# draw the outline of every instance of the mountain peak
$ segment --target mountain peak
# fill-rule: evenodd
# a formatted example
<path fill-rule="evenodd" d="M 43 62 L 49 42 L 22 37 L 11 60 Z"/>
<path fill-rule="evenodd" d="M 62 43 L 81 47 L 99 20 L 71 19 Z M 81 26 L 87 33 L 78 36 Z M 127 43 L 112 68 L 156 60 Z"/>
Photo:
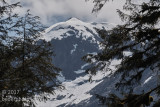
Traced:
<path fill-rule="evenodd" d="M 86 23 L 84 22 L 78 18 L 72 17 L 70 18 L 66 21 L 68 24 L 80 24 L 84 25 Z"/>
<path fill-rule="evenodd" d="M 81 21 L 81 20 L 75 17 L 72 17 L 67 20 L 69 21 Z"/>
<path fill-rule="evenodd" d="M 57 23 L 53 25 L 46 29 L 44 34 L 43 39 L 47 40 L 48 41 L 52 40 L 53 39 L 58 39 L 60 40 L 64 38 L 68 38 L 67 37 L 75 35 L 77 38 L 82 37 L 84 41 L 85 40 L 89 40 L 90 37 L 90 42 L 95 42 L 98 40 L 94 39 L 98 37 L 97 31 L 96 33 L 95 27 L 99 29 L 109 28 L 108 27 L 107 25 L 107 27 L 102 24 L 95 24 L 84 22 L 77 18 L 73 17 L 71 18 L 66 21 Z"/>

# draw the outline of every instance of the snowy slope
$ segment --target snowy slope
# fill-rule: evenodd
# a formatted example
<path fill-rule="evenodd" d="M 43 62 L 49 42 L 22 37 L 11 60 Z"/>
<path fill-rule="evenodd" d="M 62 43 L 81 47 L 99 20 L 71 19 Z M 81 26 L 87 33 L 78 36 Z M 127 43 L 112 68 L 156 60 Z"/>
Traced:
<path fill-rule="evenodd" d="M 50 101 L 45 102 L 47 103 L 42 102 L 38 103 L 38 107 L 59 107 L 57 106 L 61 107 L 70 106 L 76 105 L 82 101 L 87 100 L 91 97 L 90 93 L 87 92 L 91 91 L 89 90 L 95 87 L 97 85 L 103 81 L 101 80 L 97 81 L 99 82 L 94 82 L 90 83 L 86 81 L 88 81 L 88 76 L 82 76 L 84 77 L 80 77 L 72 81 L 68 82 L 64 82 L 63 85 L 64 85 L 66 89 L 62 91 L 56 91 L 56 95 L 51 96 L 50 99 L 51 97 Z M 86 103 L 88 102 L 86 101 L 85 101 Z"/>
<path fill-rule="evenodd" d="M 63 86 L 65 86 L 65 90 L 61 91 L 56 91 L 55 93 L 57 94 L 50 96 L 50 100 L 44 103 L 45 102 L 38 102 L 38 107 L 85 107 L 85 106 L 87 107 L 90 102 L 89 102 L 92 97 L 94 97 L 93 93 L 90 93 L 90 91 L 100 84 L 103 83 L 103 79 L 111 73 L 109 72 L 99 72 L 97 75 L 93 76 L 93 82 L 89 82 L 88 80 L 89 78 L 89 74 L 84 76 L 81 76 L 77 78 L 76 79 L 71 81 L 67 81 L 63 82 Z M 116 65 L 120 63 L 120 61 L 115 60 L 111 63 L 110 67 L 113 71 L 115 69 L 114 65 L 116 64 Z M 83 65 L 82 67 L 86 66 L 87 65 Z M 80 104 L 83 102 L 85 104 Z M 90 106 L 93 107 L 97 107 L 95 106 Z M 109 87 L 111 88 L 114 86 Z M 98 102 L 97 105 L 98 107 Z"/>
<path fill-rule="evenodd" d="M 113 76 L 103 79 L 103 81 L 97 85 L 87 93 L 91 93 L 91 95 L 94 95 L 89 99 L 87 100 L 88 104 L 87 102 L 86 104 L 86 100 L 83 101 L 76 105 L 75 107 L 102 107 L 102 106 L 99 102 L 97 98 L 96 98 L 94 94 L 98 94 L 102 96 L 107 96 L 111 93 L 113 93 L 117 95 L 122 98 L 123 98 L 123 97 L 117 89 L 116 91 L 115 85 L 120 79 L 120 75 L 116 75 L 118 76 Z M 141 84 L 136 85 L 134 88 L 133 93 L 138 94 L 142 94 L 143 92 L 147 92 L 156 87 L 157 85 L 157 79 L 156 72 L 152 73 L 149 71 L 145 71 L 145 72 L 142 78 L 141 83 Z M 154 100 L 154 101 L 158 100 L 156 95 L 157 94 L 153 93 L 150 95 L 153 96 Z M 152 105 L 148 106 L 146 107 L 152 107 Z M 126 88 L 126 92 L 127 94 L 127 90 Z M 84 106 L 81 106 L 82 105 Z"/>
<path fill-rule="evenodd" d="M 89 77 L 87 76 L 89 75 L 83 76 L 82 76 L 72 81 L 64 82 L 63 85 L 67 88 L 63 91 L 56 91 L 56 95 L 52 95 L 50 96 L 50 100 L 45 103 L 43 102 L 39 102 L 37 106 L 40 107 L 104 107 L 106 106 L 102 106 L 99 102 L 98 99 L 95 98 L 95 94 L 99 94 L 103 96 L 106 96 L 111 93 L 115 93 L 117 95 L 122 96 L 117 91 L 114 86 L 118 82 L 120 78 L 120 74 L 115 77 L 112 76 L 107 78 L 106 77 L 109 73 L 110 72 L 106 73 L 99 72 L 93 79 L 94 79 L 92 83 L 90 83 L 87 81 Z M 152 74 L 150 72 L 146 72 L 142 80 L 142 84 L 139 86 L 134 88 L 134 92 L 136 93 L 140 93 L 144 90 L 145 91 L 151 90 L 150 89 L 155 87 L 157 84 L 156 85 L 157 80 L 156 77 L 156 73 Z M 117 64 L 120 62 L 115 60 L 115 61 L 112 62 L 113 65 Z M 152 96 L 155 98 L 156 101 L 156 97 L 153 92 Z M 114 69 L 114 66 L 110 66 L 110 68 Z"/>

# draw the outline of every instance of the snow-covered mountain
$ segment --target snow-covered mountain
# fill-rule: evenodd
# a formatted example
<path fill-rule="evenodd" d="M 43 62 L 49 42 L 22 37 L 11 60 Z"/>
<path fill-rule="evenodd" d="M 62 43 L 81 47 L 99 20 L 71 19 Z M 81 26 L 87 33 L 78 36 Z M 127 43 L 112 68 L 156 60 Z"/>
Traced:
<path fill-rule="evenodd" d="M 95 28 L 103 29 L 107 29 L 113 25 L 105 23 L 104 24 L 88 23 L 83 22 L 76 18 L 71 18 L 65 22 L 61 22 L 53 25 L 45 30 L 45 33 L 43 39 L 45 39 L 47 41 L 51 41 L 52 44 L 54 49 L 53 49 L 56 55 L 56 57 L 53 57 L 53 62 L 54 64 L 62 69 L 62 73 L 66 80 L 72 80 L 79 76 L 84 74 L 85 69 L 87 68 L 87 64 L 81 60 L 82 57 L 88 53 L 98 52 L 100 51 L 100 47 L 99 43 L 101 40 L 96 31 Z"/>
<path fill-rule="evenodd" d="M 99 102 L 97 98 L 95 98 L 95 94 L 99 94 L 103 96 L 107 96 L 110 93 L 114 93 L 117 95 L 122 96 L 117 91 L 115 88 L 115 83 L 117 83 L 120 79 L 120 75 L 114 76 L 110 76 L 109 73 L 111 72 L 98 72 L 98 74 L 97 75 L 93 77 L 93 82 L 88 82 L 89 76 L 89 74 L 84 73 L 85 69 L 87 69 L 88 65 L 87 63 L 82 61 L 81 58 L 88 53 L 96 53 L 100 51 L 101 51 L 101 45 L 100 47 L 99 43 L 101 40 L 96 31 L 95 28 L 104 29 L 109 29 L 113 27 L 113 25 L 112 24 L 104 23 L 99 24 L 95 23 L 87 23 L 75 18 L 72 18 L 68 20 L 68 21 L 55 24 L 47 29 L 46 28 L 45 33 L 43 39 L 44 39 L 51 42 L 53 46 L 56 57 L 53 57 L 54 64 L 62 69 L 62 74 L 64 78 L 60 78 L 63 79 L 63 85 L 65 86 L 65 90 L 61 91 L 57 90 L 55 95 L 51 95 L 49 101 L 45 102 L 46 103 L 37 101 L 37 106 L 40 107 L 103 107 L 105 106 L 99 104 Z M 156 72 L 154 73 L 149 72 L 149 70 L 146 70 L 145 73 L 142 78 L 141 83 L 139 86 L 134 88 L 134 92 L 137 93 L 141 93 L 144 89 L 144 93 L 145 92 L 156 86 L 157 81 Z M 119 64 L 121 60 L 113 60 L 110 66 L 109 67 L 113 70 L 115 70 L 115 65 Z M 156 98 L 154 94 L 153 93 L 154 98 Z"/>

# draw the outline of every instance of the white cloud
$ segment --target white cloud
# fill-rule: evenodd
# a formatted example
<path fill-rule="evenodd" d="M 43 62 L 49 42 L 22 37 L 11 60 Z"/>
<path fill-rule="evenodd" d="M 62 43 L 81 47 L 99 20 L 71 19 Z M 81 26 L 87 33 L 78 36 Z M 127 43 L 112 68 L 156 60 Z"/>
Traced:
<path fill-rule="evenodd" d="M 19 1 L 20 1 L 23 6 L 23 9 L 16 9 L 16 11 L 20 13 L 24 13 L 24 10 L 30 9 L 32 13 L 32 14 L 40 16 L 44 24 L 51 25 L 57 22 L 65 20 L 69 18 L 70 17 L 76 17 L 84 21 L 96 22 L 97 21 L 106 21 L 112 23 L 120 23 L 120 20 L 118 15 L 116 12 L 116 10 L 117 8 L 122 9 L 123 3 L 124 5 L 125 0 L 116 0 L 108 2 L 106 4 L 99 13 L 98 15 L 93 14 L 91 13 L 94 5 L 92 0 L 85 2 L 85 0 L 11 0 L 12 2 Z"/>

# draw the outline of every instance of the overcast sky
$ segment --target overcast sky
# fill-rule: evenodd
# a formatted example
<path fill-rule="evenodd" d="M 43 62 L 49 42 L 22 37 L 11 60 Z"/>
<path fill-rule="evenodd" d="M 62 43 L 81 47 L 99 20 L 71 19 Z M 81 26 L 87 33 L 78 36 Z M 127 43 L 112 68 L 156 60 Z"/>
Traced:
<path fill-rule="evenodd" d="M 58 22 L 67 20 L 68 18 L 73 17 L 79 18 L 81 20 L 87 22 L 105 22 L 114 23 L 116 24 L 121 22 L 117 13 L 116 14 L 116 9 L 121 9 L 125 2 L 125 0 L 114 0 L 112 3 L 112 0 L 109 1 L 111 2 L 107 2 L 105 6 L 102 9 L 97 15 L 92 13 L 92 10 L 94 6 L 93 1 L 94 0 L 91 0 L 87 2 L 84 1 L 86 0 L 10 0 L 12 3 L 18 1 L 20 1 L 24 8 L 18 9 L 15 10 L 19 13 L 24 13 L 24 10 L 29 9 L 31 10 L 32 14 L 37 15 L 41 17 L 42 23 L 49 26 Z"/>

